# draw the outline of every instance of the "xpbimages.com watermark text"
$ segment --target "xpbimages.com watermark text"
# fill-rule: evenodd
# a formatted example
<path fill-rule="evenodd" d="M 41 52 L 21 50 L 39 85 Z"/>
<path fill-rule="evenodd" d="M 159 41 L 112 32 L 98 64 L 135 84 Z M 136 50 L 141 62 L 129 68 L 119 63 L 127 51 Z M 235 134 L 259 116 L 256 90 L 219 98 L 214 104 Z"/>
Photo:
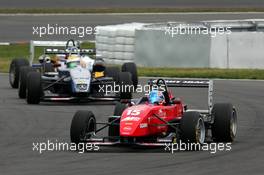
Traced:
<path fill-rule="evenodd" d="M 71 36 L 75 36 L 81 38 L 85 38 L 85 37 L 90 35 L 94 35 L 98 34 L 98 31 L 96 27 L 86 26 L 63 26 L 56 24 L 48 24 L 45 26 L 33 26 L 32 29 L 32 34 L 41 38 L 42 37 L 56 35 L 64 36 L 63 35 Z"/>

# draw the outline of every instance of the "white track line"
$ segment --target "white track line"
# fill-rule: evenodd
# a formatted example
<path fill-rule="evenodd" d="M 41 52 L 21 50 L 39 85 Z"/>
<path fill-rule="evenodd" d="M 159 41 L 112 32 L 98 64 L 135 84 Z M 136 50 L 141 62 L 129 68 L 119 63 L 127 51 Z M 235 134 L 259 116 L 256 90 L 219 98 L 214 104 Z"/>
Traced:
<path fill-rule="evenodd" d="M 0 14 L 0 16 L 88 16 L 88 15 L 92 16 L 111 15 L 115 16 L 116 15 L 120 16 L 127 15 L 167 15 L 219 15 L 236 15 L 243 14 L 247 15 L 254 14 L 258 14 L 263 15 L 264 13 L 264 12 L 173 12 L 171 13 L 16 13 L 10 14 L 12 13 L 6 13 Z"/>

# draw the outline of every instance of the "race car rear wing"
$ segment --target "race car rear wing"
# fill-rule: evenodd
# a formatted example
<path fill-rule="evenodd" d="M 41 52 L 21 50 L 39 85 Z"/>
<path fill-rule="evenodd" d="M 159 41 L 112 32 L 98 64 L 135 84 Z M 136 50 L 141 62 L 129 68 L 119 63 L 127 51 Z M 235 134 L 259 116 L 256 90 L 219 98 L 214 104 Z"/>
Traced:
<path fill-rule="evenodd" d="M 35 41 L 31 40 L 30 43 L 30 57 L 29 62 L 30 60 L 30 65 L 32 65 L 34 61 L 35 55 L 35 47 L 59 47 L 63 49 L 61 50 L 65 49 L 65 47 L 69 41 L 70 40 L 66 41 Z M 53 54 L 65 54 L 65 52 L 61 51 L 60 52 L 56 51 L 58 52 L 53 52 Z M 87 53 L 87 51 L 82 52 L 81 50 L 82 55 L 83 54 L 88 54 Z M 52 54 L 52 50 L 51 50 L 49 54 Z M 82 43 L 82 41 L 77 41 L 80 43 Z M 90 53 L 90 51 L 88 51 L 89 55 Z M 90 41 L 88 42 L 92 42 L 94 41 Z M 95 53 L 95 49 L 93 52 Z M 91 50 L 93 49 L 88 49 Z M 47 52 L 46 54 L 48 54 Z"/>
<path fill-rule="evenodd" d="M 164 79 L 168 87 L 190 87 L 205 88 L 209 88 L 210 84 L 210 81 L 212 80 L 200 80 L 184 79 Z M 150 79 L 149 82 L 149 84 L 156 84 L 157 80 L 158 79 Z"/>
<path fill-rule="evenodd" d="M 45 48 L 44 50 L 44 54 L 67 54 L 70 52 L 65 49 L 51 48 L 50 48 Z M 86 55 L 95 55 L 96 53 L 95 49 L 79 49 L 75 52 L 71 52 L 71 54 L 75 54 Z"/>
<path fill-rule="evenodd" d="M 174 87 L 191 88 L 208 88 L 208 110 L 209 114 L 211 114 L 213 106 L 213 80 L 208 80 L 186 79 L 164 79 L 168 87 Z M 149 79 L 148 84 L 151 85 L 157 84 L 157 80 L 159 79 Z"/>

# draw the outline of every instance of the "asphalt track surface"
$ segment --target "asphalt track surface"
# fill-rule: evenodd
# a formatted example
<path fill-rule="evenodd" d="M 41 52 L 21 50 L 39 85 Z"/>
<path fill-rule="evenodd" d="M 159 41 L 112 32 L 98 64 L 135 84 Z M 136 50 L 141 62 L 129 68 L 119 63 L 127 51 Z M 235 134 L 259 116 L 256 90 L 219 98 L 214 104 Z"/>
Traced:
<path fill-rule="evenodd" d="M 65 15 L 40 15 L 42 14 L 34 15 L 30 14 L 26 15 L 10 15 L 4 14 L 0 15 L 0 42 L 11 42 L 35 40 L 66 40 L 70 38 L 81 40 L 93 40 L 95 35 L 86 35 L 83 37 L 79 37 L 76 35 L 67 35 L 63 34 L 51 35 L 43 35 L 41 38 L 40 35 L 35 33 L 33 35 L 33 27 L 47 27 L 48 23 L 52 26 L 56 26 L 69 27 L 90 27 L 94 28 L 95 26 L 106 25 L 119 24 L 133 22 L 155 23 L 157 22 L 180 21 L 186 21 L 193 22 L 191 21 L 212 20 L 225 20 L 248 19 L 264 19 L 264 13 L 256 13 L 251 13 L 183 13 L 161 14 L 99 14 Z"/>
<path fill-rule="evenodd" d="M 69 142 L 69 131 L 72 117 L 77 109 L 81 109 L 92 110 L 95 114 L 98 121 L 105 121 L 107 115 L 111 115 L 113 110 L 113 105 L 97 103 L 82 104 L 48 103 L 42 103 L 39 105 L 27 105 L 24 100 L 17 99 L 17 90 L 9 88 L 8 77 L 5 75 L 0 75 L 0 136 L 1 140 L 0 145 L 0 164 L 1 174 L 23 174 L 27 175 L 34 174 L 114 174 L 140 174 L 144 175 L 153 174 L 195 174 L 199 175 L 210 174 L 231 174 L 250 174 L 259 175 L 263 174 L 264 152 L 263 142 L 264 126 L 264 117 L 263 113 L 264 97 L 263 93 L 264 85 L 264 81 L 247 81 L 219 80 L 215 81 L 215 102 L 232 102 L 236 107 L 238 111 L 238 134 L 231 151 L 219 151 L 213 155 L 207 151 L 166 153 L 162 149 L 156 150 L 125 148 L 112 148 L 107 152 L 87 153 L 81 154 L 69 151 L 51 152 L 45 152 L 41 154 L 32 150 L 32 142 L 46 142 L 48 139 Z M 203 107 L 205 91 L 201 90 L 174 89 L 174 95 L 187 98 L 185 102 L 196 108 Z M 141 84 L 144 84 L 145 80 L 141 79 Z"/>
<path fill-rule="evenodd" d="M 172 7 L 177 8 L 181 7 L 183 8 L 187 7 L 188 8 L 202 8 L 200 7 L 206 8 L 217 7 L 215 8 L 224 7 L 264 7 L 264 2 L 261 0 L 220 0 L 222 1 L 216 0 L 143 0 L 132 0 L 134 1 L 128 0 L 99 0 L 101 1 L 95 0 L 36 0 L 0 0 L 0 8 L 147 8 L 151 7 L 158 8 L 164 7 L 168 8 Z"/>

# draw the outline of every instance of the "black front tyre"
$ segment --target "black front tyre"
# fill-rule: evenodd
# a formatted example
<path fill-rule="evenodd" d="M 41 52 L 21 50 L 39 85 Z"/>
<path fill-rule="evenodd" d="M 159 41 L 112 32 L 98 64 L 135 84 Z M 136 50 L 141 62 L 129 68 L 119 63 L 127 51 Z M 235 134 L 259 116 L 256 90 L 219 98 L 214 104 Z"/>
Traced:
<path fill-rule="evenodd" d="M 11 62 L 9 69 L 9 82 L 12 88 L 18 88 L 19 84 L 20 68 L 24 66 L 29 66 L 29 63 L 27 59 L 21 58 L 17 58 L 19 59 L 13 59 Z"/>
<path fill-rule="evenodd" d="M 236 111 L 233 106 L 232 104 L 226 103 L 218 103 L 213 106 L 212 114 L 214 118 L 214 122 L 212 126 L 212 136 L 214 141 L 219 142 L 233 142 L 235 138 L 237 129 L 237 116 Z"/>
<path fill-rule="evenodd" d="M 112 115 L 117 116 L 121 116 L 123 112 L 127 107 L 126 104 L 118 102 L 116 102 L 115 109 L 114 110 L 114 114 Z"/>
<path fill-rule="evenodd" d="M 185 112 L 180 122 L 181 135 L 180 137 L 183 142 L 188 143 L 192 143 L 203 144 L 205 141 L 205 128 L 204 121 L 199 112 Z"/>
<path fill-rule="evenodd" d="M 123 112 L 126 108 L 127 106 L 125 104 L 118 102 L 117 102 L 115 107 L 113 116 L 111 117 L 109 117 L 108 122 L 111 123 L 109 126 L 108 132 L 109 140 L 113 142 L 118 141 L 120 134 L 120 119 Z"/>
<path fill-rule="evenodd" d="M 133 83 L 131 78 L 131 74 L 128 72 L 120 72 L 119 75 L 119 82 L 118 80 L 119 89 L 118 89 L 120 93 L 120 99 L 131 99 L 132 97 L 132 93 L 134 90 Z"/>
<path fill-rule="evenodd" d="M 18 94 L 19 98 L 23 99 L 26 98 L 27 81 L 27 77 L 29 72 L 33 72 L 36 70 L 33 68 L 28 66 L 24 66 L 20 68 L 19 84 Z"/>
<path fill-rule="evenodd" d="M 138 84 L 138 77 L 137 68 L 136 64 L 132 62 L 127 62 L 129 63 L 124 63 L 122 66 L 121 70 L 123 71 L 121 72 L 127 72 L 131 73 L 131 76 L 134 88 L 136 88 Z"/>
<path fill-rule="evenodd" d="M 87 133 L 95 132 L 96 130 L 96 120 L 93 113 L 90 111 L 77 111 L 74 116 L 71 123 L 70 134 L 71 142 L 77 144 L 81 142 L 83 142 L 84 139 L 87 138 Z"/>
<path fill-rule="evenodd" d="M 118 141 L 119 140 L 120 132 L 120 116 L 113 116 L 108 118 L 108 122 L 112 124 L 109 125 L 108 131 L 109 141 L 114 142 Z"/>
<path fill-rule="evenodd" d="M 41 73 L 39 72 L 30 72 L 29 74 L 28 72 L 27 83 L 27 103 L 30 104 L 39 104 L 41 98 L 43 94 L 41 78 Z"/>

